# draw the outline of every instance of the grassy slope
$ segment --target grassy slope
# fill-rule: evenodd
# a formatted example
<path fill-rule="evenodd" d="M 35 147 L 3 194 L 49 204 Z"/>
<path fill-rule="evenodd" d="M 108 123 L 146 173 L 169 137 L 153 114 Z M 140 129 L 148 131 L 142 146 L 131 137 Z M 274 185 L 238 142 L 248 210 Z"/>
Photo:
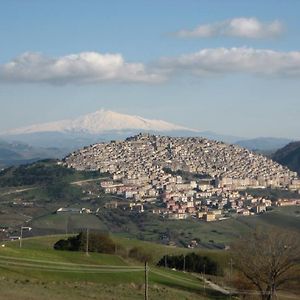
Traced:
<path fill-rule="evenodd" d="M 211 222 L 209 223 L 194 219 L 182 220 L 181 221 L 164 219 L 151 214 L 134 214 L 120 210 L 101 211 L 99 217 L 90 215 L 66 215 L 68 214 L 56 215 L 50 214 L 34 220 L 31 225 L 35 227 L 63 232 L 72 232 L 72 227 L 81 228 L 90 227 L 109 231 L 120 236 L 140 239 L 157 242 L 161 241 L 161 235 L 168 235 L 175 241 L 185 243 L 196 238 L 202 241 L 206 247 L 211 246 L 217 243 L 229 244 L 238 237 L 247 233 L 256 227 L 275 226 L 289 230 L 296 231 L 300 229 L 300 213 L 299 215 L 300 207 L 295 206 L 289 207 L 276 208 L 266 214 L 251 216 L 242 216 L 218 222 Z"/>
<path fill-rule="evenodd" d="M 53 243 L 58 240 L 61 236 L 47 236 L 49 237 L 25 239 L 23 244 L 24 248 L 19 250 L 17 241 L 10 243 L 4 248 L 0 248 L 0 286 L 1 290 L 0 299 L 62 299 L 66 300 L 89 299 L 143 299 L 143 270 L 141 265 L 135 262 L 126 261 L 119 256 L 94 253 L 88 256 L 82 253 L 58 251 L 52 250 Z M 201 282 L 191 275 L 163 269 L 150 266 L 150 274 L 149 278 L 151 299 L 225 299 L 222 295 L 209 290 L 204 294 Z M 126 247 L 137 245 L 156 252 L 158 257 L 165 251 L 169 252 L 171 248 L 144 242 L 133 241 L 131 245 L 129 240 L 117 238 L 119 243 Z M 7 261 L 26 264 L 22 266 L 7 264 Z M 128 268 L 141 268 L 135 272 L 131 270 L 124 272 L 120 272 Z M 54 267 L 59 269 L 55 271 L 49 271 Z M 97 273 L 90 273 L 91 268 Z"/>

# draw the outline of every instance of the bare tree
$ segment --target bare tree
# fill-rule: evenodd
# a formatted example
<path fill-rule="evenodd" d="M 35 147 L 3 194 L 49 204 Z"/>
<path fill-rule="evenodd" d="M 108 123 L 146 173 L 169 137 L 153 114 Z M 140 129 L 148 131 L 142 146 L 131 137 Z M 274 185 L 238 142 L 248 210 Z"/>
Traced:
<path fill-rule="evenodd" d="M 299 280 L 299 272 L 297 275 L 297 266 L 299 269 L 300 257 L 300 250 L 299 235 L 276 230 L 257 230 L 247 236 L 242 238 L 232 246 L 235 265 L 239 271 L 240 270 L 247 280 L 253 284 L 258 290 L 262 300 L 268 300 L 275 299 L 277 289 L 278 289 L 284 284 L 292 280 Z"/>

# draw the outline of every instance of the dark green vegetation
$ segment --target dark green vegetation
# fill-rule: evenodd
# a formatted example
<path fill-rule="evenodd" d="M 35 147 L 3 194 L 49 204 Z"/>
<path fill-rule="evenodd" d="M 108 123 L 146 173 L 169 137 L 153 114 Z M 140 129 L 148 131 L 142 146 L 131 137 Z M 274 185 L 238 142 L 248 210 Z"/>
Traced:
<path fill-rule="evenodd" d="M 122 257 L 117 253 L 113 255 L 108 254 L 92 253 L 88 256 L 83 252 L 61 251 L 53 251 L 53 243 L 63 236 L 48 236 L 41 238 L 24 239 L 23 248 L 19 250 L 17 242 L 9 242 L 5 248 L 0 248 L 0 286 L 1 290 L 0 299 L 24 299 L 39 300 L 62 299 L 66 300 L 93 299 L 143 299 L 144 287 L 144 265 L 131 258 Z M 149 278 L 149 299 L 228 299 L 229 297 L 211 289 L 207 285 L 204 291 L 202 280 L 190 274 L 156 267 L 150 263 Z M 127 250 L 136 246 L 140 248 L 149 248 L 155 256 L 171 252 L 183 253 L 188 250 L 163 246 L 125 239 L 117 239 L 118 244 Z"/>
<path fill-rule="evenodd" d="M 77 251 L 84 251 L 104 253 L 110 254 L 115 252 L 116 245 L 113 241 L 108 234 L 99 232 L 92 231 L 94 232 L 84 233 L 82 232 L 75 236 L 68 237 L 67 239 L 62 239 L 54 244 L 54 250 Z M 88 246 L 87 244 L 88 241 Z"/>
<path fill-rule="evenodd" d="M 0 171 L 0 226 L 14 226 L 17 224 L 21 224 L 30 219 L 39 217 L 53 213 L 60 207 L 83 205 L 78 202 L 86 197 L 79 185 L 74 183 L 89 180 L 93 180 L 105 178 L 105 174 L 102 175 L 97 172 L 80 172 L 66 168 L 54 160 L 44 160 L 28 165 L 24 165 L 17 167 L 11 167 Z"/>
<path fill-rule="evenodd" d="M 174 268 L 178 270 L 182 270 L 190 272 L 201 273 L 212 275 L 222 275 L 223 271 L 216 261 L 206 256 L 202 256 L 193 252 L 186 255 L 172 256 L 168 255 L 161 258 L 157 265 L 163 267 Z"/>
<path fill-rule="evenodd" d="M 275 153 L 272 158 L 274 160 L 281 164 L 286 166 L 292 170 L 300 174 L 300 142 L 293 142 L 288 144 L 288 145 L 277 151 Z"/>
<path fill-rule="evenodd" d="M 77 180 L 82 180 L 99 177 L 99 172 L 78 172 L 72 169 L 69 169 L 57 164 L 57 161 L 49 160 L 45 160 L 33 164 L 16 167 L 10 167 L 0 172 L 0 187 L 18 187 L 29 186 L 38 187 L 37 193 L 40 193 L 39 198 L 43 197 L 43 193 L 46 201 L 57 200 L 71 201 L 80 199 L 81 195 L 80 190 L 74 186 L 71 186 L 70 183 Z"/>
<path fill-rule="evenodd" d="M 52 160 L 44 160 L 33 164 L 18 166 L 20 167 L 11 167 L 4 170 L 0 172 L 0 187 L 14 187 L 30 185 L 39 185 L 48 186 L 59 185 L 69 183 L 76 180 L 81 180 L 99 177 L 99 172 L 79 172 L 72 169 L 66 168 L 62 166 L 57 164 L 58 161 Z"/>

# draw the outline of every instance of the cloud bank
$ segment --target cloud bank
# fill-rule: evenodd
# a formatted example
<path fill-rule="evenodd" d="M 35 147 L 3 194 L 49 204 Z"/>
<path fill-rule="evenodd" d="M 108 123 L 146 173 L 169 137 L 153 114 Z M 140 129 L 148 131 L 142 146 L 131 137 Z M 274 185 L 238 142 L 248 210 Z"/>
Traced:
<path fill-rule="evenodd" d="M 188 73 L 199 76 L 222 75 L 233 73 L 238 73 L 255 74 L 269 76 L 277 76 L 300 77 L 300 52 L 281 52 L 265 49 L 241 48 L 216 48 L 214 49 L 203 49 L 198 52 L 179 56 L 174 58 L 165 58 L 161 60 L 160 65 L 171 73 Z"/>
<path fill-rule="evenodd" d="M 262 22 L 255 18 L 235 18 L 220 22 L 201 25 L 191 30 L 187 30 L 183 29 L 175 33 L 176 36 L 182 38 L 202 38 L 218 36 L 226 36 L 246 38 L 267 38 L 274 37 L 280 35 L 283 31 L 283 27 L 282 23 L 276 20 L 271 22 Z"/>
<path fill-rule="evenodd" d="M 39 53 L 27 52 L 17 57 L 4 65 L 0 65 L 0 81 L 5 82 L 20 82 L 39 83 L 62 84 L 75 83 L 82 84 L 108 82 L 128 82 L 151 83 L 159 82 L 164 79 L 162 75 L 148 71 L 142 63 L 127 63 L 120 54 L 103 54 L 96 52 L 84 52 L 77 54 L 73 54 L 55 58 L 45 56 Z"/>
<path fill-rule="evenodd" d="M 182 55 L 174 57 L 165 57 L 153 63 L 151 68 L 147 65 L 139 63 L 129 63 L 124 61 L 123 57 L 119 54 L 102 54 L 95 52 L 87 52 L 54 58 L 44 56 L 38 53 L 24 53 L 11 61 L 0 66 L 0 83 L 45 83 L 54 85 L 77 84 L 99 84 L 107 82 L 143 83 L 150 84 L 159 83 L 169 80 L 175 76 L 182 76 L 186 75 L 199 76 L 226 75 L 238 73 L 258 75 L 262 75 L 268 77 L 300 77 L 300 51 L 286 52 L 282 52 L 265 49 L 258 49 L 242 47 L 240 48 L 221 48 L 203 49 L 197 52 Z"/>

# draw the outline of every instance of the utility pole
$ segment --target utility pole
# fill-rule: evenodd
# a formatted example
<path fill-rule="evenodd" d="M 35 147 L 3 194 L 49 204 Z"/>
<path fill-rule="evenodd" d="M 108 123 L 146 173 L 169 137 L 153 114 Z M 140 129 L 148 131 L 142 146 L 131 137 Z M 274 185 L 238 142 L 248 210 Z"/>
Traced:
<path fill-rule="evenodd" d="M 186 266 L 186 257 L 184 253 L 183 258 L 183 272 L 185 272 Z"/>
<path fill-rule="evenodd" d="M 86 254 L 88 257 L 89 253 L 89 230 L 87 227 L 86 232 Z"/>
<path fill-rule="evenodd" d="M 20 246 L 19 244 L 20 248 L 22 248 L 22 243 L 23 231 L 23 227 L 21 227 L 20 238 Z"/>
<path fill-rule="evenodd" d="M 167 268 L 167 255 L 164 256 L 165 268 Z"/>
<path fill-rule="evenodd" d="M 66 225 L 65 223 L 66 227 L 65 226 L 65 231 L 66 237 L 68 235 L 68 231 L 69 221 L 69 216 L 67 216 L 66 221 Z"/>
<path fill-rule="evenodd" d="M 22 248 L 22 244 L 23 234 L 23 230 L 25 229 L 29 231 L 33 230 L 32 229 L 31 227 L 24 226 L 26 227 L 22 226 L 21 225 L 20 234 L 20 240 L 19 247 Z"/>
<path fill-rule="evenodd" d="M 230 258 L 230 286 L 232 283 L 232 268 L 233 262 L 232 258 Z M 229 287 L 229 291 L 230 299 L 232 299 L 231 287 Z"/>
<path fill-rule="evenodd" d="M 149 263 L 145 262 L 145 295 L 144 299 L 147 300 L 148 300 L 148 264 Z"/>
<path fill-rule="evenodd" d="M 205 271 L 205 263 L 203 266 L 203 284 L 204 294 L 206 294 L 206 286 L 205 283 L 206 285 Z"/>

